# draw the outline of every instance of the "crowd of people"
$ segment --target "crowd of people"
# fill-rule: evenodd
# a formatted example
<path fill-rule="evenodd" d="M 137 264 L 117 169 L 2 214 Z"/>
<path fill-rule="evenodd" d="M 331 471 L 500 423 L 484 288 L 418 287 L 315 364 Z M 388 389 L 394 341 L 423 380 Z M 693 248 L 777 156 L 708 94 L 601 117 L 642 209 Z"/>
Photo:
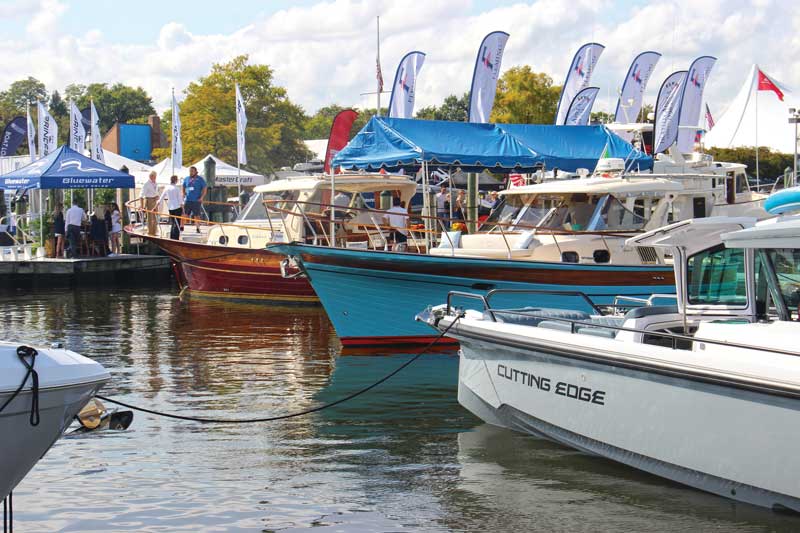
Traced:
<path fill-rule="evenodd" d="M 78 257 L 82 255 L 103 256 L 113 256 L 121 253 L 122 216 L 118 205 L 115 201 L 106 206 L 97 207 L 91 215 L 87 215 L 78 198 L 74 197 L 70 208 L 64 211 L 63 204 L 58 203 L 55 208 L 53 216 L 53 232 L 55 240 L 55 257 L 60 258 L 66 257 L 71 258 Z"/>
<path fill-rule="evenodd" d="M 458 190 L 454 195 L 448 188 L 443 186 L 436 195 L 437 217 L 441 219 L 451 219 L 457 221 L 466 221 L 470 219 L 467 210 L 466 190 Z M 478 215 L 479 219 L 484 218 L 489 215 L 498 203 L 498 191 L 492 191 L 488 193 L 481 193 L 478 204 Z"/>

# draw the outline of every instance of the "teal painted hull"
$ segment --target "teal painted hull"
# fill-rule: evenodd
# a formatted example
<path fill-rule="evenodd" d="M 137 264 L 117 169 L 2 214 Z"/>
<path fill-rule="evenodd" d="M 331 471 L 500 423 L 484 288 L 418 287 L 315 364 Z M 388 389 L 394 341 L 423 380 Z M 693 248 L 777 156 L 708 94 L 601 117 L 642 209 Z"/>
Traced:
<path fill-rule="evenodd" d="M 300 262 L 343 344 L 353 346 L 418 344 L 434 338 L 428 326 L 414 320 L 415 315 L 427 307 L 445 303 L 449 292 L 456 291 L 484 294 L 490 289 L 515 289 L 583 292 L 596 304 L 611 304 L 617 295 L 647 297 L 654 293 L 674 293 L 672 269 L 667 267 L 642 267 L 575 265 L 437 257 L 385 252 L 361 251 L 298 245 L 278 245 L 269 249 L 292 256 Z M 535 306 L 591 310 L 586 302 L 578 296 L 499 294 L 491 300 L 494 307 L 512 307 Z M 631 273 L 654 273 L 646 284 L 609 283 L 609 274 L 618 279 L 629 279 Z M 576 285 L 573 278 L 564 283 L 560 278 L 573 276 L 576 269 L 585 271 L 583 278 L 597 282 Z M 472 298 L 452 301 L 460 307 L 479 308 L 481 304 Z"/>

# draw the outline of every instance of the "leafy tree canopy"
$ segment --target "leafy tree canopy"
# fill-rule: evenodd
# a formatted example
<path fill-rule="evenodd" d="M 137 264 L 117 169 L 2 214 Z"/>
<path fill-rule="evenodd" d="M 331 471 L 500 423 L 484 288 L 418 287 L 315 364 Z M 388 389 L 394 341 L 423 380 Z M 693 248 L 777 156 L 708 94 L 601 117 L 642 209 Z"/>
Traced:
<path fill-rule="evenodd" d="M 224 64 L 214 64 L 209 74 L 190 84 L 185 91 L 186 97 L 180 105 L 184 161 L 189 162 L 197 160 L 210 153 L 232 163 L 236 162 L 236 138 L 235 83 L 239 83 L 248 119 L 246 131 L 248 166 L 257 172 L 265 172 L 306 160 L 310 155 L 302 141 L 306 116 L 301 108 L 290 101 L 284 88 L 274 85 L 272 69 L 266 65 L 248 65 L 248 56 L 242 55 Z M 166 132 L 171 132 L 171 113 L 166 113 L 162 120 Z M 159 155 L 169 155 L 169 149 L 157 151 Z"/>
<path fill-rule="evenodd" d="M 64 93 L 66 100 L 74 102 L 79 109 L 85 109 L 93 101 L 99 115 L 101 134 L 104 133 L 117 122 L 123 123 L 140 122 L 146 121 L 148 116 L 156 113 L 152 103 L 152 98 L 140 87 L 132 87 L 119 83 L 110 86 L 106 83 L 95 83 L 90 85 L 72 84 L 67 86 Z"/>
<path fill-rule="evenodd" d="M 439 120 L 465 122 L 468 118 L 469 98 L 468 92 L 459 97 L 455 95 L 448 95 L 440 106 L 430 106 L 419 109 L 416 114 L 416 118 L 431 120 Z"/>
<path fill-rule="evenodd" d="M 552 78 L 546 74 L 533 72 L 530 66 L 526 65 L 509 68 L 498 81 L 497 91 L 491 119 L 493 122 L 508 123 L 543 124 L 551 124 L 554 122 L 561 86 L 554 86 Z"/>

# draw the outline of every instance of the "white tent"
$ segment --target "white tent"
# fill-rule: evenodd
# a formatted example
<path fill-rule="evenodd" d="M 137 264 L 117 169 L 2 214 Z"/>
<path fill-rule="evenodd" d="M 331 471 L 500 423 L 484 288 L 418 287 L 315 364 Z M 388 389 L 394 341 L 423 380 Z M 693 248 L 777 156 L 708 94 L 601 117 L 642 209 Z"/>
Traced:
<path fill-rule="evenodd" d="M 103 149 L 105 164 L 108 166 L 118 170 L 124 166 L 128 168 L 129 173 L 134 177 L 137 186 L 143 184 L 148 178 L 150 171 L 154 168 L 146 164 L 136 161 L 107 150 Z M 85 155 L 89 156 L 89 152 L 86 150 Z"/>
<path fill-rule="evenodd" d="M 172 166 L 172 161 L 169 157 L 154 165 L 151 170 L 157 173 L 156 183 L 162 185 L 170 184 L 170 179 L 173 174 L 178 175 L 178 183 L 182 182 L 184 177 L 189 175 L 189 168 L 179 166 L 173 169 Z M 201 171 L 202 167 L 198 167 L 198 171 Z"/>
<path fill-rule="evenodd" d="M 244 187 L 252 187 L 258 185 L 266 184 L 267 180 L 265 176 L 242 169 L 238 171 L 236 166 L 228 164 L 212 154 L 209 154 L 200 160 L 192 165 L 196 167 L 202 176 L 205 162 L 209 158 L 213 159 L 215 163 L 216 184 L 219 186 L 223 185 L 231 187 L 236 187 L 239 183 Z"/>
<path fill-rule="evenodd" d="M 303 141 L 307 149 L 314 154 L 314 158 L 324 162 L 325 158 L 325 153 L 327 149 L 328 139 L 316 139 L 314 140 L 305 140 Z"/>
<path fill-rule="evenodd" d="M 795 126 L 788 123 L 788 107 L 798 107 L 797 94 L 764 72 L 784 95 L 783 102 L 773 90 L 758 90 L 759 65 L 753 65 L 738 94 L 724 113 L 719 118 L 712 129 L 705 135 L 704 144 L 710 147 L 729 148 L 747 146 L 767 147 L 775 151 L 791 154 L 795 151 L 794 142 Z"/>

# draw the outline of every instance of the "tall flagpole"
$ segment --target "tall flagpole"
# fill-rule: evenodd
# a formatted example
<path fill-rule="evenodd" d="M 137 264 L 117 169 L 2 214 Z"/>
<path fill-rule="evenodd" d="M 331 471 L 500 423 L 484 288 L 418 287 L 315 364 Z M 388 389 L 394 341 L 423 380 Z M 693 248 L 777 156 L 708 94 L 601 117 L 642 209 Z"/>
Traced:
<path fill-rule="evenodd" d="M 237 190 L 238 202 L 241 203 L 241 196 L 242 192 L 241 187 L 241 179 L 240 160 L 241 160 L 239 136 L 240 126 L 240 120 L 238 104 L 238 93 L 237 89 L 238 85 L 235 81 L 235 95 L 236 122 L 237 128 L 236 127 L 237 153 Z M 240 206 L 240 208 L 244 206 Z"/>
<path fill-rule="evenodd" d="M 382 85 L 381 80 L 382 74 L 376 80 L 378 85 L 377 86 L 377 106 L 376 115 L 379 116 L 381 115 L 381 97 Z M 377 60 L 378 68 L 380 68 L 380 17 L 378 16 L 376 17 L 377 39 Z"/>

